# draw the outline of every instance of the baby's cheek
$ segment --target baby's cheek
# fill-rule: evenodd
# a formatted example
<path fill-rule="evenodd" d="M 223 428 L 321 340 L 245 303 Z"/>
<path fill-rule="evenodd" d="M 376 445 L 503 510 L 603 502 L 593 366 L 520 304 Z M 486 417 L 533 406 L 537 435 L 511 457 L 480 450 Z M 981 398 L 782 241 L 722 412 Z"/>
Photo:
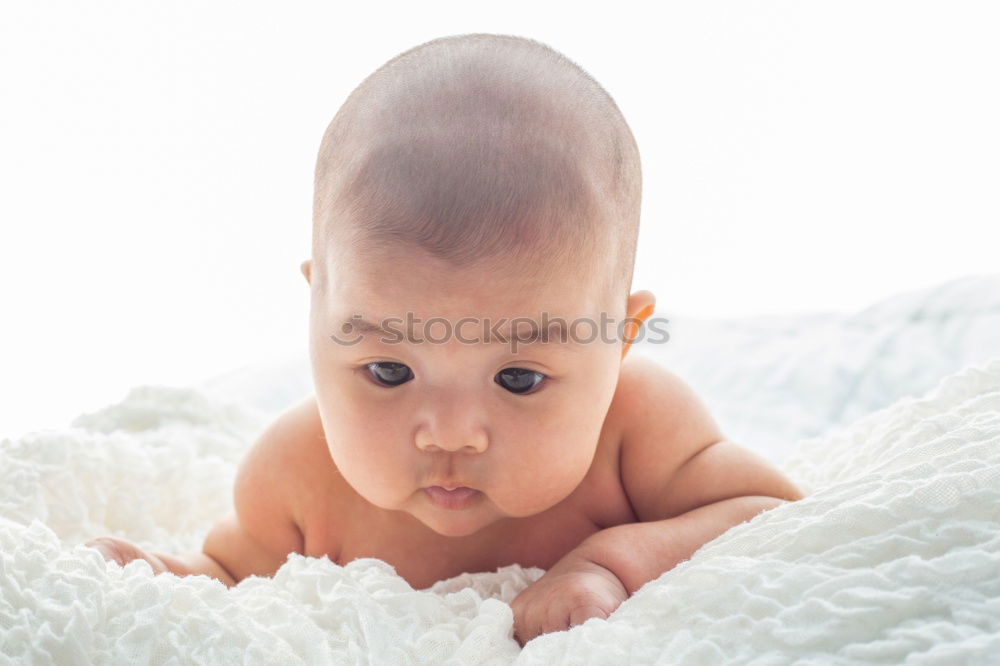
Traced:
<path fill-rule="evenodd" d="M 592 451 L 600 433 L 603 419 L 588 413 L 584 408 L 577 408 L 571 413 L 552 420 L 541 434 L 547 446 L 559 455 L 564 456 L 571 456 L 576 453 Z"/>
<path fill-rule="evenodd" d="M 549 509 L 565 499 L 579 486 L 589 468 L 589 458 L 568 455 L 551 447 L 546 451 L 544 446 L 539 446 L 531 453 L 513 457 L 503 464 L 504 470 L 496 476 L 497 480 L 489 490 L 490 497 L 507 515 L 521 517 L 533 515 Z"/>

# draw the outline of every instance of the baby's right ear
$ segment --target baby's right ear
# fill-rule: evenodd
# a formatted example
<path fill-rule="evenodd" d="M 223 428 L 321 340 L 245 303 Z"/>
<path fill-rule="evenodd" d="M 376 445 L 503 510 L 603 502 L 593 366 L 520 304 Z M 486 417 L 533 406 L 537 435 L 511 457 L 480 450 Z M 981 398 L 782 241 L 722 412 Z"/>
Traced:
<path fill-rule="evenodd" d="M 311 269 L 312 259 L 306 260 L 301 264 L 300 269 L 306 279 L 307 283 L 311 284 Z"/>

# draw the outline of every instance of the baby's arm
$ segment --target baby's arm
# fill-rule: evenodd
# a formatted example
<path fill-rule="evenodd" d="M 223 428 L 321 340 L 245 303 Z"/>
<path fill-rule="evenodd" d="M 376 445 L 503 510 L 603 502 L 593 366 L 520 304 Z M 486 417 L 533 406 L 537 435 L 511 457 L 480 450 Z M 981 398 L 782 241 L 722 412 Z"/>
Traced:
<path fill-rule="evenodd" d="M 219 562 L 203 552 L 191 553 L 174 556 L 153 551 L 152 556 L 160 559 L 168 571 L 179 576 L 207 575 L 222 582 L 228 587 L 232 587 L 237 583 L 232 576 Z"/>
<path fill-rule="evenodd" d="M 242 460 L 234 482 L 234 509 L 214 524 L 204 540 L 202 551 L 174 555 L 158 552 L 148 552 L 125 540 L 112 537 L 102 537 L 88 541 L 85 545 L 97 548 L 107 560 L 117 561 L 122 566 L 135 559 L 145 559 L 156 574 L 169 572 L 179 576 L 206 575 L 222 582 L 229 588 L 250 575 L 271 577 L 285 561 L 289 552 L 301 552 L 303 544 L 301 534 L 293 517 L 283 473 L 288 467 L 290 438 L 300 435 L 301 410 L 289 410 L 264 431 Z"/>
<path fill-rule="evenodd" d="M 173 555 L 151 551 L 146 551 L 127 540 L 115 537 L 104 536 L 89 540 L 83 545 L 97 549 L 105 559 L 123 566 L 134 560 L 146 560 L 156 575 L 168 572 L 181 576 L 192 575 L 206 575 L 219 580 L 229 587 L 235 584 L 233 577 L 212 557 L 202 552 Z"/>
<path fill-rule="evenodd" d="M 689 386 L 669 370 L 644 359 L 637 359 L 623 372 L 615 401 L 622 417 L 621 481 L 639 522 L 614 526 L 594 534 L 581 545 L 592 561 L 616 573 L 631 595 L 639 587 L 687 559 L 705 543 L 763 511 L 803 498 L 803 493 L 773 465 L 751 451 L 727 440 L 701 401 Z"/>

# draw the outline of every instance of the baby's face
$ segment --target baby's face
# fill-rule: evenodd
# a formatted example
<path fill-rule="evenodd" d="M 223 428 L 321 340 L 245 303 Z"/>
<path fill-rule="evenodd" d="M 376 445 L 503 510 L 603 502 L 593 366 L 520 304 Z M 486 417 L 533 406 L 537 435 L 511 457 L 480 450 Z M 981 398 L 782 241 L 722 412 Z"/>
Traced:
<path fill-rule="evenodd" d="M 521 316 L 541 325 L 541 312 L 564 319 L 568 326 L 582 317 L 600 324 L 602 310 L 617 321 L 626 315 L 594 291 L 593 275 L 565 273 L 542 284 L 482 268 L 459 272 L 416 248 L 362 261 L 329 262 L 326 294 L 312 284 L 310 351 L 318 406 L 332 459 L 346 481 L 369 502 L 383 509 L 405 511 L 442 536 L 468 536 L 500 520 L 534 515 L 558 504 L 580 484 L 592 463 L 602 425 L 615 390 L 622 361 L 622 346 L 610 324 L 606 341 L 562 340 L 554 330 L 548 343 L 510 344 L 511 320 Z M 459 510 L 435 505 L 425 488 L 450 482 L 479 490 L 471 504 Z M 345 329 L 343 324 L 359 317 L 371 323 L 383 323 L 399 334 Z M 484 325 L 508 338 L 507 343 L 484 340 Z M 531 326 L 524 319 L 515 329 L 524 337 Z M 585 324 L 574 329 L 586 339 L 593 329 Z M 407 332 L 407 312 L 414 321 Z"/>

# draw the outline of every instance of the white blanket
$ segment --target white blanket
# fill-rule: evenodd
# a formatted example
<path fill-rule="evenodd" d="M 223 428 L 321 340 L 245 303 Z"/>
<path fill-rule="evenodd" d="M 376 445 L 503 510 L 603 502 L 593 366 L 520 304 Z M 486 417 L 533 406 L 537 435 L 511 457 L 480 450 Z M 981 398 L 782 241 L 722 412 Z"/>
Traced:
<path fill-rule="evenodd" d="M 367 558 L 342 566 L 292 553 L 273 579 L 250 577 L 231 590 L 206 577 L 155 576 L 143 560 L 121 568 L 80 544 L 96 535 L 113 534 L 158 551 L 196 550 L 213 521 L 230 508 L 232 479 L 242 452 L 266 421 L 265 414 L 193 388 L 138 387 L 117 405 L 75 419 L 72 428 L 42 431 L 0 442 L 0 541 L 0 663 L 602 663 L 765 664 L 816 663 L 1000 664 L 1000 356 L 948 376 L 922 397 L 906 397 L 847 426 L 797 443 L 780 467 L 810 495 L 806 499 L 765 512 L 705 545 L 690 559 L 643 587 L 606 620 L 592 619 L 569 631 L 542 635 L 520 650 L 513 638 L 509 601 L 544 571 L 512 565 L 493 573 L 463 575 L 415 592 L 384 562 Z"/>
<path fill-rule="evenodd" d="M 122 569 L 79 544 L 95 535 L 114 533 L 153 548 L 197 548 L 211 521 L 227 509 L 229 484 L 243 444 L 259 424 L 241 410 L 214 403 L 193 390 L 149 387 L 133 391 L 122 403 L 77 420 L 78 428 L 32 434 L 0 445 L 0 509 L 9 520 L 0 525 L 0 654 L 21 663 L 171 663 L 171 657 L 207 663 L 293 663 L 549 663 L 562 659 L 591 663 L 749 663 L 786 664 L 798 658 L 836 655 L 844 663 L 986 663 L 987 654 L 1000 661 L 1000 357 L 984 367 L 971 367 L 942 381 L 925 399 L 905 399 L 833 436 L 804 440 L 783 469 L 812 493 L 806 499 L 765 512 L 707 544 L 690 559 L 643 587 L 606 621 L 593 619 L 569 631 L 540 636 L 521 652 L 511 637 L 512 617 L 507 602 L 544 572 L 514 565 L 489 574 L 466 574 L 417 593 L 379 559 L 356 560 L 345 567 L 292 553 L 273 579 L 250 577 L 231 590 L 207 577 L 154 576 L 145 561 L 135 561 Z"/>

